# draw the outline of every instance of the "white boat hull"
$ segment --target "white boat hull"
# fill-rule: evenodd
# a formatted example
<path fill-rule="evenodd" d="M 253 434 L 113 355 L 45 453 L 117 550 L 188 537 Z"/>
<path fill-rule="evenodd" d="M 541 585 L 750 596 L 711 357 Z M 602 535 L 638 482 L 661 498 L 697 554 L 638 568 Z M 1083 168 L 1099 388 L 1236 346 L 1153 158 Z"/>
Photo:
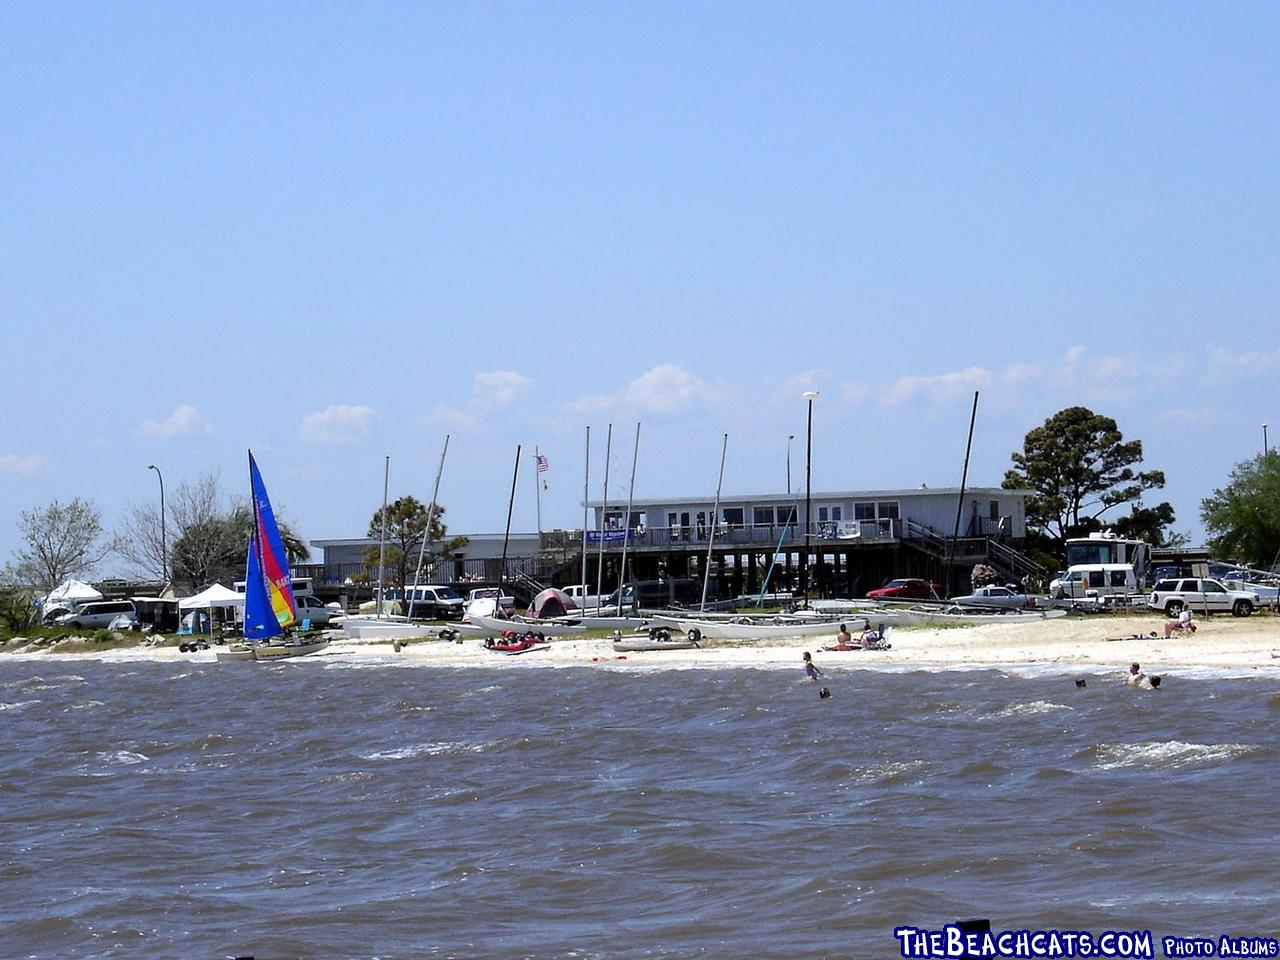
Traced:
<path fill-rule="evenodd" d="M 484 635 L 497 636 L 509 631 L 514 631 L 519 633 L 530 632 L 540 633 L 547 637 L 580 634 L 586 633 L 588 628 L 580 623 L 568 623 L 551 620 L 544 621 L 524 618 L 504 619 L 479 616 L 473 616 L 469 618 L 472 626 L 478 628 Z"/>
<path fill-rule="evenodd" d="M 252 644 L 248 643 L 233 643 L 225 650 L 218 650 L 215 657 L 219 662 L 247 660 L 266 662 L 303 656 L 325 649 L 330 644 L 328 639 L 300 642 Z"/>
<path fill-rule="evenodd" d="M 660 623 L 682 631 L 689 637 L 697 636 L 716 639 L 747 640 L 782 639 L 812 636 L 836 636 L 842 622 L 850 629 L 863 629 L 868 622 L 864 617 L 848 618 L 841 620 L 795 620 L 773 623 L 675 618 L 660 617 L 654 620 L 655 625 Z M 876 622 L 890 622 L 892 618 L 886 618 Z"/>

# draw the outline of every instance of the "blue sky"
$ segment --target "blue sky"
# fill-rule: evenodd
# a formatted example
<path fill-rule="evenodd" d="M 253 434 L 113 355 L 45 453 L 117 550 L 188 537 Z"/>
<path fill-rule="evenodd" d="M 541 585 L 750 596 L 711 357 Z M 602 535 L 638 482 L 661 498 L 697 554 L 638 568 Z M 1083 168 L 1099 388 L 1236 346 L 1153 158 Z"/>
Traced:
<path fill-rule="evenodd" d="M 1261 422 L 1276 421 L 1280 263 L 1279 11 L 1273 4 L 1108 4 L 10 4 L 0 7 L 0 116 L 4 127 L 0 307 L 6 355 L 0 447 L 0 557 L 13 551 L 19 511 L 74 496 L 92 497 L 112 526 L 129 503 L 155 498 L 154 462 L 172 485 L 214 469 L 238 492 L 251 446 L 281 511 L 307 539 L 360 535 L 380 502 L 382 456 L 392 456 L 392 493 L 428 498 L 444 434 L 453 434 L 441 495 L 455 532 L 501 531 L 516 442 L 550 456 L 544 527 L 579 523 L 584 427 L 615 423 L 612 495 L 625 491 L 635 421 L 643 422 L 636 495 L 670 496 L 714 490 L 721 433 L 730 434 L 725 490 L 743 493 L 783 489 L 787 434 L 804 435 L 804 389 L 815 389 L 814 486 L 820 490 L 958 484 L 972 390 L 982 391 L 970 483 L 997 485 L 1026 432 L 1066 405 L 1087 404 L 1145 443 L 1148 468 L 1165 469 L 1180 528 L 1199 538 L 1198 502 L 1261 446 Z M 535 528 L 533 480 L 523 475 L 514 526 Z"/>

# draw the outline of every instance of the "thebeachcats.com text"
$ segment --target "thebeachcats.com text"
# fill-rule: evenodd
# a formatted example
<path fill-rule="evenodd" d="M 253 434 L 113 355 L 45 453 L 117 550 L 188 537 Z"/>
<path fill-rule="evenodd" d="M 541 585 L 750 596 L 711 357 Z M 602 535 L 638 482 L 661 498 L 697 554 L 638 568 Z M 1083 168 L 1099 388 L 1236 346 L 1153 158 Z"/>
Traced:
<path fill-rule="evenodd" d="M 910 960 L 933 960 L 937 958 L 1008 958 L 1012 960 L 1037 960 L 1047 958 L 1155 958 L 1155 941 L 1150 931 L 1013 930 L 1007 931 L 973 930 L 956 925 L 947 925 L 935 930 L 905 926 L 895 928 L 894 935 L 898 942 L 901 956 Z M 1163 936 L 1159 942 L 1163 957 L 1235 957 L 1280 958 L 1280 941 L 1273 937 L 1222 934 L 1216 937 Z"/>
<path fill-rule="evenodd" d="M 955 925 L 947 925 L 937 930 L 903 926 L 895 928 L 894 935 L 898 940 L 901 956 L 913 960 L 932 960 L 936 958 L 1010 958 L 1014 960 L 1037 960 L 1041 958 L 1155 958 L 1154 939 L 1149 930 L 1096 932 L 1071 930 L 1017 930 L 1011 931 L 967 930 Z"/>

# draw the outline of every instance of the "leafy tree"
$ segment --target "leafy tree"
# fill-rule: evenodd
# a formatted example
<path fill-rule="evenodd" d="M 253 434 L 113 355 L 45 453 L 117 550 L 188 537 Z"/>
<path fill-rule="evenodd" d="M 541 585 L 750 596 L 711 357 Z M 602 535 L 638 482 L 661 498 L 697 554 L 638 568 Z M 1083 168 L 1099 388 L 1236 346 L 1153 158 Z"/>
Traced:
<path fill-rule="evenodd" d="M 1163 502 L 1149 509 L 1138 503 L 1134 504 L 1129 515 L 1118 518 L 1111 526 L 1117 535 L 1130 539 L 1142 540 L 1156 547 L 1175 548 L 1184 546 L 1190 542 L 1190 535 L 1182 532 L 1170 532 L 1167 528 L 1171 526 L 1175 520 L 1173 508 L 1168 502 Z"/>
<path fill-rule="evenodd" d="M 1100 516 L 1113 507 L 1137 501 L 1145 490 L 1163 487 L 1165 479 L 1162 471 L 1135 472 L 1134 467 L 1142 462 L 1142 443 L 1138 440 L 1125 442 L 1114 420 L 1078 406 L 1062 410 L 1025 435 L 1023 451 L 1012 453 L 1014 468 L 1007 472 L 1002 485 L 1006 488 L 1028 488 L 1036 491 L 1027 501 L 1027 523 L 1059 540 L 1100 528 Z M 1151 509 L 1156 512 L 1173 520 L 1172 507 L 1167 502 Z"/>
<path fill-rule="evenodd" d="M 386 547 L 383 559 L 384 572 L 390 568 L 392 585 L 403 586 L 410 582 L 412 573 L 416 571 L 421 551 L 424 567 L 429 568 L 434 561 L 466 544 L 467 537 L 458 537 L 445 541 L 447 528 L 443 521 L 444 508 L 437 504 L 428 524 L 428 507 L 412 496 L 399 498 L 386 507 Z M 367 536 L 381 540 L 383 511 L 380 507 L 371 518 Z M 366 562 L 376 569 L 379 559 L 379 546 L 366 549 Z M 428 549 L 424 551 L 424 540 Z"/>
<path fill-rule="evenodd" d="M 86 575 L 116 547 L 115 540 L 104 535 L 99 512 L 91 501 L 76 498 L 65 504 L 55 501 L 47 507 L 22 512 L 18 525 L 23 545 L 15 552 L 11 576 L 46 593 L 70 577 Z"/>
<path fill-rule="evenodd" d="M 1280 453 L 1273 451 L 1236 465 L 1225 488 L 1217 489 L 1201 503 L 1201 517 L 1210 536 L 1209 545 L 1215 555 L 1236 558 L 1254 566 L 1270 566 L 1280 555 Z"/>
<path fill-rule="evenodd" d="M 253 515 L 248 502 L 230 504 L 216 473 L 210 473 L 178 488 L 173 499 L 169 520 L 171 539 L 171 568 L 174 581 L 192 589 L 203 587 L 215 581 L 235 581 L 243 578 L 247 561 L 248 543 L 253 531 Z M 154 555 L 158 535 L 155 531 L 159 518 L 144 508 L 137 511 L 135 529 L 135 549 L 141 556 Z M 309 552 L 304 542 L 283 522 L 278 522 L 288 561 L 293 564 L 308 558 Z M 136 545 L 138 537 L 145 538 L 141 546 Z"/>

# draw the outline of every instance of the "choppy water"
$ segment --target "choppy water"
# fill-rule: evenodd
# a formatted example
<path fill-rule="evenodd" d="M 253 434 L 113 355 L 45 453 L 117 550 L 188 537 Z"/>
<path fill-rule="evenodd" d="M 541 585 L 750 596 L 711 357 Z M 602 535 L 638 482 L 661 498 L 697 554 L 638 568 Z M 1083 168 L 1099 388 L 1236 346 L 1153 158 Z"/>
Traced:
<path fill-rule="evenodd" d="M 330 656 L 282 664 L 0 662 L 0 955 L 7 957 L 599 957 L 895 957 L 895 925 L 935 926 L 962 917 L 989 916 L 996 928 L 1150 928 L 1157 935 L 1276 934 L 1280 889 L 1274 880 L 1280 828 L 1276 735 L 1280 698 L 1274 680 L 1168 680 L 1161 692 L 1141 694 L 1095 677 L 1082 691 L 1068 677 L 982 672 L 831 672 L 825 702 L 797 670 L 552 668 L 511 660 L 492 670 L 430 668 Z"/>

